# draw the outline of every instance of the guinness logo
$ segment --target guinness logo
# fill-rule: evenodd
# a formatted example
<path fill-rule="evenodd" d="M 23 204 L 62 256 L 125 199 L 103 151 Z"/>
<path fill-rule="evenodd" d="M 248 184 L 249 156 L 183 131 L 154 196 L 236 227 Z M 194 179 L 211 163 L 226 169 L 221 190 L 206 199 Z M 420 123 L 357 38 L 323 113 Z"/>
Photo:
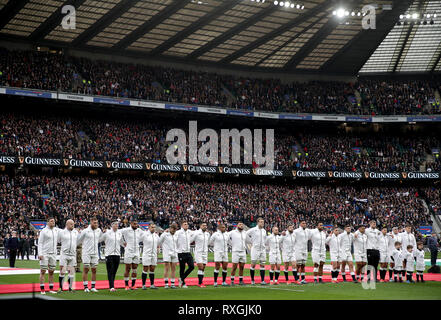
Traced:
<path fill-rule="evenodd" d="M 19 161 L 21 165 L 22 164 L 24 163 L 24 157 L 19 157 Z"/>
<path fill-rule="evenodd" d="M 369 173 L 368 172 L 364 172 L 364 174 L 365 178 L 369 178 Z"/>
<path fill-rule="evenodd" d="M 293 170 L 292 169 L 292 173 L 293 177 L 296 177 L 297 173 L 297 171 Z"/>
<path fill-rule="evenodd" d="M 108 169 L 109 168 L 111 167 L 111 162 L 110 161 L 106 161 L 106 165 Z"/>
<path fill-rule="evenodd" d="M 406 172 L 402 172 L 402 176 L 405 180 L 406 179 L 408 174 Z"/>
<path fill-rule="evenodd" d="M 68 166 L 69 164 L 69 160 L 67 159 L 63 159 L 64 165 L 64 166 Z"/>
<path fill-rule="evenodd" d="M 220 173 L 223 173 L 223 167 L 218 167 Z"/>
<path fill-rule="evenodd" d="M 151 164 L 149 163 L 144 164 L 146 165 L 146 169 L 149 170 L 150 170 Z"/>
<path fill-rule="evenodd" d="M 187 165 L 183 165 L 184 172 L 185 171 L 187 171 L 188 167 Z"/>
<path fill-rule="evenodd" d="M 328 171 L 328 175 L 330 178 L 333 177 L 333 172 L 332 171 Z"/>

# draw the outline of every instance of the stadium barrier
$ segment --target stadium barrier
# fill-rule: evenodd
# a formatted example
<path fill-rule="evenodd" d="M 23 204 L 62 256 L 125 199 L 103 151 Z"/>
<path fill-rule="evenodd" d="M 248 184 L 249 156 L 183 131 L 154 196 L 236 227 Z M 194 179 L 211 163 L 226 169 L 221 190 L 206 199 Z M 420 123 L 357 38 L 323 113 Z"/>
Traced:
<path fill-rule="evenodd" d="M 405 115 L 391 116 L 336 115 L 332 114 L 312 114 L 302 113 L 298 114 L 286 113 L 279 113 L 250 110 L 231 109 L 219 107 L 209 106 L 190 105 L 175 103 L 172 104 L 160 102 L 123 98 L 116 97 L 98 96 L 70 93 L 47 91 L 36 89 L 30 89 L 6 87 L 0 87 L 0 94 L 49 99 L 88 103 L 138 107 L 154 109 L 162 109 L 203 113 L 243 117 L 289 120 L 316 121 L 354 122 L 375 123 L 394 123 L 417 122 L 441 122 L 441 115 L 417 115 L 409 116 Z"/>
<path fill-rule="evenodd" d="M 441 172 L 361 172 L 353 171 L 349 172 L 339 171 L 306 171 L 294 169 L 272 170 L 249 167 L 223 166 L 225 165 L 213 166 L 166 164 L 151 162 L 147 162 L 141 163 L 137 162 L 98 160 L 93 160 L 53 158 L 42 158 L 26 156 L 18 156 L 0 155 L 0 165 L 40 166 L 51 167 L 76 168 L 119 170 L 132 170 L 154 172 L 179 172 L 193 174 L 205 173 L 208 174 L 233 175 L 258 176 L 266 176 L 314 179 L 368 179 L 373 180 L 377 179 L 392 180 L 431 180 L 440 179 Z"/>

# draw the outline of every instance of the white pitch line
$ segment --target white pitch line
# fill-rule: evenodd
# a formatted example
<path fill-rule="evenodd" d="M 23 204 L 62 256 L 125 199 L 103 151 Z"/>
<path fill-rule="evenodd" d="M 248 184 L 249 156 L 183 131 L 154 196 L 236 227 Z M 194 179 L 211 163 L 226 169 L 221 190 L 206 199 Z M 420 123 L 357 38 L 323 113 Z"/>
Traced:
<path fill-rule="evenodd" d="M 252 288 L 262 289 L 273 290 L 279 290 L 295 292 L 305 292 L 305 290 L 290 289 L 286 288 L 276 288 L 272 287 L 258 286 L 252 286 Z M 240 286 L 236 288 L 250 288 L 250 286 Z"/>

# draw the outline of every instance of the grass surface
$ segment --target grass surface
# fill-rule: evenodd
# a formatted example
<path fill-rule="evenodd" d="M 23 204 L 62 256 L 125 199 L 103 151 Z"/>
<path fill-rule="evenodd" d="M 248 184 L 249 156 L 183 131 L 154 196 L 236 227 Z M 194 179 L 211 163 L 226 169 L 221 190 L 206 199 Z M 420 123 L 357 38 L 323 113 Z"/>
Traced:
<path fill-rule="evenodd" d="M 96 293 L 86 293 L 79 291 L 72 293 L 65 292 L 53 296 L 61 299 L 84 300 L 106 300 L 110 299 L 133 300 L 199 300 L 203 299 L 210 300 L 269 300 L 273 299 L 284 300 L 298 299 L 345 300 L 369 300 L 376 299 L 383 300 L 396 299 L 400 300 L 431 299 L 441 300 L 441 282 L 427 282 L 423 284 L 389 283 L 377 283 L 375 290 L 364 290 L 360 284 L 346 283 L 333 284 L 329 283 L 315 285 L 311 283 L 306 285 L 252 286 L 219 287 L 215 288 L 211 286 L 205 288 L 191 287 L 187 289 L 178 289 L 174 290 L 161 288 L 157 290 L 139 290 L 126 292 L 120 289 L 112 294 L 107 290 L 101 290 Z M 38 274 L 34 275 L 22 275 L 0 276 L 0 284 L 38 283 Z M 26 261 L 18 260 L 15 266 L 21 268 L 30 268 L 39 269 L 39 261 Z M 100 263 L 98 267 L 97 280 L 107 280 L 106 268 L 104 263 Z M 156 279 L 163 277 L 163 264 L 158 264 L 156 272 Z M 117 275 L 117 279 L 123 279 L 124 265 L 120 265 Z M 213 267 L 207 267 L 205 273 L 207 277 L 213 277 Z M 0 259 L 0 266 L 8 268 L 8 261 Z M 81 274 L 77 272 L 76 281 L 81 281 Z M 198 277 L 195 269 L 189 277 Z M 138 279 L 140 276 L 142 267 L 138 267 Z M 249 275 L 249 270 L 245 269 L 245 276 Z M 308 259 L 308 265 L 312 266 L 312 262 Z M 208 261 L 212 261 L 212 254 Z M 257 280 L 260 274 L 256 273 Z M 57 274 L 54 280 L 58 280 Z"/>

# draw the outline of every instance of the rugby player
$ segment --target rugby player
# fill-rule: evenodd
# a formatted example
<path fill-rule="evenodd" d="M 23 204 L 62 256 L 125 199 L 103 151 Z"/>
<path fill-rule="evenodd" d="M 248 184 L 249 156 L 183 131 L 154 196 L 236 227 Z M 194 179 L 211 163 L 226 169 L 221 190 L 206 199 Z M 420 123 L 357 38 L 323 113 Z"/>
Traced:
<path fill-rule="evenodd" d="M 338 276 L 339 272 L 339 270 L 342 260 L 340 254 L 340 245 L 339 228 L 335 227 L 331 235 L 327 237 L 326 242 L 326 243 L 329 247 L 330 252 L 331 264 L 332 267 L 331 274 L 332 283 L 337 283 Z"/>
<path fill-rule="evenodd" d="M 295 257 L 295 252 L 294 247 L 295 243 L 294 226 L 293 224 L 288 224 L 287 231 L 282 233 L 281 241 L 282 259 L 284 266 L 284 272 L 286 283 L 289 284 L 289 267 L 292 266 L 292 271 L 294 278 L 294 283 L 297 283 L 298 279 L 297 269 Z"/>
<path fill-rule="evenodd" d="M 257 226 L 252 228 L 247 231 L 247 242 L 251 244 L 251 268 L 250 266 L 251 284 L 254 285 L 255 283 L 254 279 L 255 273 L 255 268 L 258 263 L 260 264 L 261 285 L 266 285 L 265 278 L 266 251 L 266 247 L 265 245 L 267 234 L 266 230 L 264 228 L 265 223 L 263 218 L 259 217 L 257 220 Z"/>
<path fill-rule="evenodd" d="M 226 226 L 222 223 L 218 225 L 218 231 L 214 233 L 211 237 L 209 241 L 209 245 L 214 247 L 214 260 L 215 264 L 214 275 L 214 287 L 217 287 L 218 283 L 217 282 L 220 267 L 222 264 L 222 286 L 229 286 L 226 282 L 227 273 L 228 267 L 228 254 L 229 234 L 226 230 Z"/>
<path fill-rule="evenodd" d="M 103 241 L 103 235 L 102 231 L 98 227 L 98 221 L 96 217 L 92 217 L 90 220 L 90 225 L 85 229 L 81 231 L 78 237 L 78 244 L 82 244 L 82 250 L 83 274 L 82 278 L 83 280 L 84 292 L 95 292 L 99 291 L 95 288 L 96 282 L 96 274 L 99 257 L 98 250 L 98 246 L 99 242 Z M 92 273 L 91 284 L 91 288 L 89 291 L 88 284 L 88 273 L 90 269 Z"/>
<path fill-rule="evenodd" d="M 49 292 L 53 294 L 56 293 L 53 289 L 54 276 L 54 272 L 57 263 L 56 260 L 57 249 L 58 233 L 61 230 L 55 226 L 55 220 L 52 216 L 47 219 L 47 224 L 45 228 L 40 232 L 38 243 L 38 252 L 40 263 L 40 286 L 41 294 L 45 294 L 45 287 L 44 283 L 46 270 L 48 270 Z"/>
<path fill-rule="evenodd" d="M 229 234 L 230 241 L 232 248 L 232 260 L 231 281 L 231 285 L 234 285 L 236 270 L 239 265 L 239 285 L 244 285 L 243 277 L 244 267 L 247 259 L 246 250 L 246 231 L 244 231 L 244 226 L 243 222 L 238 222 L 236 229 L 232 230 Z"/>
<path fill-rule="evenodd" d="M 164 273 L 165 289 L 169 289 L 169 276 L 170 278 L 171 289 L 176 289 L 175 283 L 176 267 L 178 261 L 177 244 L 178 239 L 176 233 L 178 227 L 176 223 L 173 223 L 166 231 L 162 233 L 159 239 L 159 244 L 162 248 L 163 257 L 164 265 Z"/>
<path fill-rule="evenodd" d="M 124 276 L 125 286 L 125 290 L 136 290 L 137 269 L 140 262 L 140 242 L 142 238 L 144 232 L 139 227 L 137 219 L 135 216 L 132 216 L 130 221 L 130 226 L 121 230 L 122 235 L 125 249 L 124 257 L 125 271 Z M 131 285 L 129 288 L 129 282 L 130 270 L 131 272 Z"/>
<path fill-rule="evenodd" d="M 58 233 L 57 242 L 61 244 L 60 264 L 59 283 L 59 292 L 63 292 L 64 277 L 67 270 L 68 273 L 69 292 L 73 292 L 72 286 L 74 282 L 76 262 L 76 258 L 77 240 L 79 235 L 78 231 L 74 229 L 74 221 L 70 219 L 66 221 L 65 229 L 59 231 Z"/>
<path fill-rule="evenodd" d="M 312 243 L 312 250 L 311 254 L 314 267 L 314 283 L 323 283 L 323 267 L 326 260 L 326 237 L 327 239 L 326 233 L 324 229 L 323 223 L 317 223 L 317 228 L 312 230 L 309 234 L 309 237 Z"/>
<path fill-rule="evenodd" d="M 190 242 L 195 242 L 195 259 L 198 269 L 198 286 L 202 288 L 206 288 L 203 282 L 205 268 L 208 261 L 208 249 L 210 237 L 210 233 L 207 230 L 207 223 L 203 221 L 200 225 L 200 229 L 192 233 Z"/>
<path fill-rule="evenodd" d="M 278 285 L 278 279 L 280 274 L 281 258 L 280 250 L 281 246 L 281 236 L 279 235 L 279 231 L 277 226 L 272 227 L 272 234 L 266 238 L 266 244 L 269 248 L 269 261 L 271 269 L 270 270 L 270 285 Z M 272 281 L 274 277 L 274 282 Z"/>
<path fill-rule="evenodd" d="M 155 273 L 155 269 L 157 264 L 157 258 L 159 242 L 159 237 L 156 231 L 156 226 L 154 223 L 150 223 L 147 231 L 142 233 L 140 240 L 143 244 L 143 248 L 142 263 L 143 267 L 142 276 L 142 289 L 146 290 L 146 286 L 147 274 L 149 275 L 150 285 L 150 289 L 158 289 L 154 284 Z"/>

